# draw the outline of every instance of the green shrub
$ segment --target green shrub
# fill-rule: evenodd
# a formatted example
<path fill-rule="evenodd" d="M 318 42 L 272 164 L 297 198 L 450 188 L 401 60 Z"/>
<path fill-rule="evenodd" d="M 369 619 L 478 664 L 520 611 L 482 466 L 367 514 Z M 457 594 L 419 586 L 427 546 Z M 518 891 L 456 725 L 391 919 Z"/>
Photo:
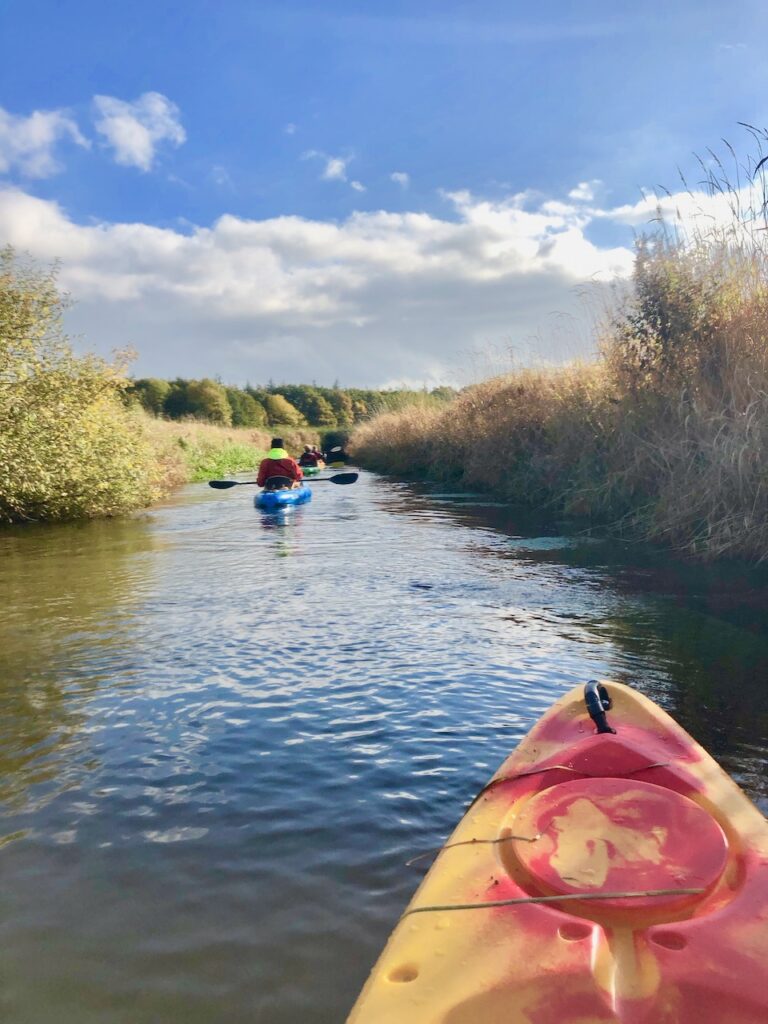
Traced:
<path fill-rule="evenodd" d="M 117 514 L 148 503 L 158 495 L 157 465 L 135 412 L 126 407 L 121 397 L 127 385 L 122 365 L 107 362 L 92 355 L 76 357 L 62 331 L 62 315 L 67 300 L 56 288 L 55 270 L 41 270 L 31 262 L 19 260 L 11 248 L 0 251 L 0 521 L 9 522 L 36 519 L 58 519 Z"/>

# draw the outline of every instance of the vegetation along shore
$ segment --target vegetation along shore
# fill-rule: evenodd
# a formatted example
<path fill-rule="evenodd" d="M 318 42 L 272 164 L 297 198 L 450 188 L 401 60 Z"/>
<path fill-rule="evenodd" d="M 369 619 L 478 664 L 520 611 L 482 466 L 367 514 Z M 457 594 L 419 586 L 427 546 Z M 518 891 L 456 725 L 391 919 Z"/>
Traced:
<path fill-rule="evenodd" d="M 383 391 L 292 385 L 235 388 L 214 380 L 129 379 L 130 353 L 108 361 L 92 355 L 76 355 L 63 330 L 62 319 L 69 299 L 57 287 L 55 269 L 44 268 L 6 248 L 0 252 L 0 524 L 118 515 L 153 503 L 179 484 L 250 470 L 267 451 L 272 433 L 279 432 L 292 450 L 306 443 L 334 444 L 346 440 L 348 428 L 362 417 L 416 403 L 421 407 L 442 406 L 454 396 L 452 389 L 438 388 L 429 393 L 405 389 Z"/>
<path fill-rule="evenodd" d="M 347 439 L 361 464 L 388 473 L 486 491 L 512 502 L 605 525 L 624 536 L 659 542 L 700 557 L 736 557 L 759 561 L 768 557 L 768 263 L 764 206 L 744 205 L 743 194 L 710 175 L 710 194 L 721 196 L 729 215 L 705 232 L 662 224 L 638 241 L 632 286 L 617 294 L 596 328 L 598 357 L 593 363 L 521 370 L 463 389 L 377 391 L 305 385 L 228 386 L 216 380 L 129 379 L 127 359 L 75 355 L 61 327 L 67 299 L 57 288 L 55 273 L 4 249 L 0 257 L 0 523 L 120 514 L 152 503 L 177 484 L 250 469 L 265 452 L 271 433 L 278 430 L 290 446 Z"/>
<path fill-rule="evenodd" d="M 453 486 L 486 490 L 506 500 L 604 524 L 624 536 L 659 542 L 702 558 L 727 556 L 759 561 L 768 557 L 768 267 L 765 204 L 750 205 L 726 182 L 710 177 L 709 186 L 728 216 L 714 229 L 671 230 L 663 225 L 637 243 L 633 287 L 613 302 L 598 328 L 599 358 L 592 363 L 515 372 L 466 389 L 448 409 L 415 408 L 384 414 L 354 429 L 351 448 L 362 465 L 397 475 L 448 482 Z"/>

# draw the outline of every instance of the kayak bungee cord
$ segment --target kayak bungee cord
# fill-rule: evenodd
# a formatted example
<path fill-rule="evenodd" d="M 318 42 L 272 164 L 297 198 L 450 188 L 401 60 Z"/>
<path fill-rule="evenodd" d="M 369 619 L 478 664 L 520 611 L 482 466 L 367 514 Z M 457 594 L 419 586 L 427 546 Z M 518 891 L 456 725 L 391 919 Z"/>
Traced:
<path fill-rule="evenodd" d="M 432 854 L 438 854 L 444 851 L 462 846 L 476 844 L 496 844 L 515 840 L 529 842 L 536 842 L 542 838 L 542 833 L 530 837 L 511 835 L 491 839 L 475 838 L 455 843 L 446 844 L 440 847 L 436 847 L 419 854 L 404 863 L 407 867 Z M 513 781 L 549 771 L 560 770 L 576 774 L 584 778 L 598 778 L 602 776 L 589 774 L 567 765 L 554 765 L 527 772 L 503 777 L 494 780 L 482 789 L 471 803 L 468 809 L 491 789 L 505 782 Z M 673 762 L 667 761 L 645 765 L 633 770 L 613 777 L 622 778 L 628 778 L 635 774 L 657 768 L 668 767 Z"/>
<path fill-rule="evenodd" d="M 401 920 L 410 915 L 420 913 L 480 909 L 531 904 L 542 904 L 566 901 L 633 899 L 689 895 L 701 895 L 707 891 L 703 888 L 677 888 L 667 889 L 621 892 L 579 893 L 533 897 L 517 898 L 506 900 L 459 904 L 433 905 L 410 908 L 401 916 Z"/>
<path fill-rule="evenodd" d="M 591 774 L 567 765 L 558 764 L 534 769 L 530 771 L 504 776 L 494 779 L 482 788 L 469 806 L 468 810 L 482 797 L 504 782 L 509 782 L 556 770 L 568 772 L 578 775 L 583 778 L 589 778 L 598 779 L 604 777 L 598 774 Z M 673 761 L 666 761 L 644 765 L 626 772 L 616 774 L 611 777 L 617 778 L 629 778 L 636 774 L 653 769 L 672 766 Z"/>
<path fill-rule="evenodd" d="M 472 839 L 436 847 L 419 854 L 405 862 L 406 867 L 410 866 L 422 859 L 431 855 L 440 853 L 446 850 L 468 845 L 483 844 L 497 844 L 515 840 L 527 842 L 535 842 L 543 837 L 540 833 L 531 837 L 525 836 L 509 835 L 492 839 L 476 838 Z"/>

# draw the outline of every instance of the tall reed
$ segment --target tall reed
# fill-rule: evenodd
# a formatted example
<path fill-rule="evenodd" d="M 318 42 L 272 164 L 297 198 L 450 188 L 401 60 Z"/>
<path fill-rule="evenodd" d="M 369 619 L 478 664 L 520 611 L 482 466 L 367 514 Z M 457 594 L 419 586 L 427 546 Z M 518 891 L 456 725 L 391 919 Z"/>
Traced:
<path fill-rule="evenodd" d="M 355 430 L 351 446 L 362 463 L 387 472 L 430 476 L 474 489 L 482 487 L 513 501 L 589 518 L 625 534 L 665 543 L 703 557 L 740 556 L 758 560 L 768 557 L 768 207 L 764 169 L 756 158 L 734 186 L 719 162 L 707 165 L 704 189 L 689 192 L 686 213 L 670 220 L 661 197 L 658 227 L 637 242 L 633 289 L 596 327 L 600 356 L 594 364 L 515 372 L 466 389 L 446 410 L 407 410 L 374 419 Z"/>

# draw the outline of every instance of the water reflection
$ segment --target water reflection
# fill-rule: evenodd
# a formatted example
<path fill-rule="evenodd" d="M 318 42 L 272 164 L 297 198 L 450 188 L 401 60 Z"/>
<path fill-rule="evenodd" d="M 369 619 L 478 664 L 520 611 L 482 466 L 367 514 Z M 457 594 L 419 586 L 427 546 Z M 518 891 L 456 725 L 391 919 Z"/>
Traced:
<path fill-rule="evenodd" d="M 475 531 L 467 546 L 476 556 L 532 566 L 534 578 L 557 588 L 555 607 L 537 608 L 530 595 L 524 608 L 508 610 L 504 620 L 531 638 L 540 630 L 575 644 L 584 642 L 583 631 L 591 632 L 601 644 L 612 643 L 618 652 L 612 676 L 641 690 L 672 713 L 726 768 L 764 809 L 768 810 L 768 574 L 768 568 L 739 565 L 699 565 L 671 557 L 668 553 L 631 544 L 621 544 L 582 532 L 561 533 L 563 523 L 547 523 L 508 508 L 491 511 L 462 496 L 446 512 L 456 522 Z M 422 514 L 433 498 L 427 489 L 415 489 L 394 511 Z M 578 611 L 563 610 L 564 588 L 575 587 Z M 593 610 L 585 599 L 587 589 L 597 588 L 599 598 Z M 581 628 L 568 630 L 568 622 Z"/>
<path fill-rule="evenodd" d="M 115 662 L 121 662 L 136 617 L 141 615 L 141 591 L 148 585 L 163 543 L 141 518 L 92 522 L 45 527 L 33 526 L 0 531 L 0 591 L 5 599 L 0 627 L 0 802 L 19 807 L 27 798 L 37 808 L 71 783 L 78 771 L 87 770 L 94 763 L 79 735 L 85 724 L 83 708 L 100 686 L 110 681 Z M 131 674 L 123 664 L 124 679 Z"/>
<path fill-rule="evenodd" d="M 571 532 L 443 494 L 439 504 L 417 490 L 364 474 L 353 488 L 317 487 L 312 504 L 275 516 L 258 513 L 246 488 L 222 492 L 190 486 L 163 507 L 134 520 L 0 534 L 0 584 L 12 610 L 0 622 L 2 760 L 0 764 L 0 834 L 14 838 L 0 849 L 6 897 L 0 977 L 8 1019 L 39 1024 L 155 1024 L 169 1020 L 335 1024 L 342 1019 L 420 874 L 404 865 L 415 853 L 439 845 L 473 795 L 539 714 L 567 688 L 597 675 L 631 681 L 673 710 L 756 797 L 762 795 L 768 728 L 761 684 L 768 661 L 760 580 L 741 583 L 749 613 L 741 611 L 738 574 L 717 581 Z"/>

